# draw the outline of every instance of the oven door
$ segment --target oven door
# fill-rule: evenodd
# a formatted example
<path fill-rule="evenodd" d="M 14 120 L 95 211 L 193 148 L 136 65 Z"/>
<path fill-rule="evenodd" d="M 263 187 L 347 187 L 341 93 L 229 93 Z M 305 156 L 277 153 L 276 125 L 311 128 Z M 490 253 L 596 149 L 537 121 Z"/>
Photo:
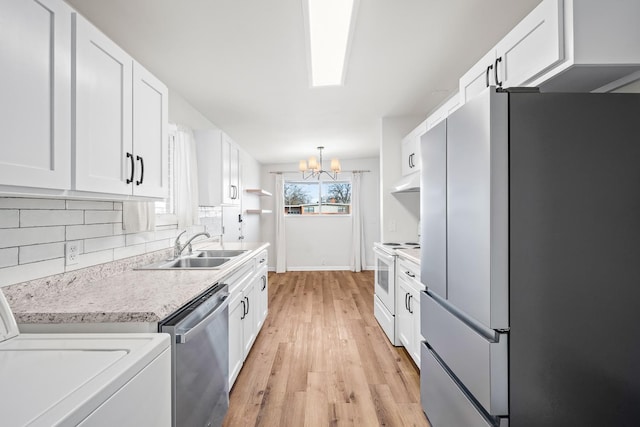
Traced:
<path fill-rule="evenodd" d="M 375 294 L 384 305 L 391 315 L 395 315 L 395 255 L 390 255 L 376 247 L 374 247 L 375 261 Z"/>

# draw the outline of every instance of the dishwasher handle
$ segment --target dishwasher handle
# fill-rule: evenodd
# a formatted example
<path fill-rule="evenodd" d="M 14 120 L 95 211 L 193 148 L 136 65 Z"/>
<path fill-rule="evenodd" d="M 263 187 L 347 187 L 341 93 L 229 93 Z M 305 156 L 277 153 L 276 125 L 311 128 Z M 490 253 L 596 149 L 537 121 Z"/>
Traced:
<path fill-rule="evenodd" d="M 191 337 L 199 333 L 203 329 L 225 310 L 229 304 L 229 296 L 230 294 L 226 292 L 219 296 L 220 303 L 198 323 L 192 327 L 184 331 L 181 331 L 175 335 L 176 343 L 179 344 L 187 343 L 190 338 Z"/>

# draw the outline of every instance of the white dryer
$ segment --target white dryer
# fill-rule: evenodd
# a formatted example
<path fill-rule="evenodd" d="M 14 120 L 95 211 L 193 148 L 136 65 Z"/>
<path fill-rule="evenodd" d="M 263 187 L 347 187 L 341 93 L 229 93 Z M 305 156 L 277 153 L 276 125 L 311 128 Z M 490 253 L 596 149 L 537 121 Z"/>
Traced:
<path fill-rule="evenodd" d="M 4 295 L 0 292 L 0 424 L 4 426 L 136 426 L 171 426 L 170 349 L 169 335 L 165 334 L 20 334 Z"/>

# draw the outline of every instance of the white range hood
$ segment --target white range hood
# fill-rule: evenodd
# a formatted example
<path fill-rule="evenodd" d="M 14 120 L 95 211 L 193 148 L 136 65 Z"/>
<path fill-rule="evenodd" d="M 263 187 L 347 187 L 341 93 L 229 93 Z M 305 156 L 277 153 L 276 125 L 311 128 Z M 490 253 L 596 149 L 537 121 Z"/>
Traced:
<path fill-rule="evenodd" d="M 416 172 L 411 174 L 404 176 L 393 185 L 391 189 L 391 193 L 416 192 L 420 191 L 420 172 Z"/>

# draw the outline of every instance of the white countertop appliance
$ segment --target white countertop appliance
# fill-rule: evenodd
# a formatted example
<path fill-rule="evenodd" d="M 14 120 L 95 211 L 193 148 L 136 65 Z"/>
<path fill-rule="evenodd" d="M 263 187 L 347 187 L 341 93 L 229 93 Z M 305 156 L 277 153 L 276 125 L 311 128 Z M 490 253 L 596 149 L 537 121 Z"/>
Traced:
<path fill-rule="evenodd" d="M 396 290 L 395 279 L 396 249 L 419 248 L 419 244 L 411 242 L 407 243 L 388 242 L 382 243 L 374 242 L 375 270 L 374 280 L 375 284 L 374 293 L 374 313 L 378 322 L 393 345 L 401 345 L 396 333 L 395 312 L 395 298 Z"/>
<path fill-rule="evenodd" d="M 110 425 L 131 426 L 162 426 L 167 427 L 171 425 L 170 364 L 169 336 L 165 334 L 20 334 L 11 311 L 2 292 L 0 293 L 0 424 L 8 426 L 106 426 Z"/>

